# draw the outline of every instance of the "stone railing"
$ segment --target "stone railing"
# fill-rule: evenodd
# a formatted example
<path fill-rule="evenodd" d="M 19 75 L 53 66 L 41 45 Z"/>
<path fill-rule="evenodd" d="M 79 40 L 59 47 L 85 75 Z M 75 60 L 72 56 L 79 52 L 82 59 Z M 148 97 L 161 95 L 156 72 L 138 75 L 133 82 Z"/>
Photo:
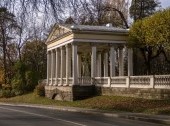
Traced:
<path fill-rule="evenodd" d="M 130 88 L 155 88 L 166 89 L 170 89 L 170 75 L 155 75 L 153 76 L 129 76 L 111 77 L 97 77 L 93 78 L 89 77 L 84 77 L 78 78 L 78 85 L 85 86 L 90 85 L 94 85 L 104 87 L 113 87 Z M 57 79 L 58 85 L 59 86 L 65 86 L 67 85 L 71 86 L 72 84 L 73 78 L 69 78 L 68 80 L 68 84 L 66 84 L 66 78 L 63 78 L 62 81 L 62 85 L 61 84 L 61 79 L 59 78 Z M 55 85 L 56 83 L 56 79 L 51 79 L 50 77 L 49 81 L 49 85 Z M 45 79 L 40 81 L 38 82 L 41 83 L 47 83 L 47 80 Z M 53 84 L 51 83 L 52 81 L 53 83 Z"/>
<path fill-rule="evenodd" d="M 61 78 L 59 78 L 56 80 L 56 78 L 53 78 L 53 79 L 49 78 L 49 83 L 48 83 L 49 85 L 53 85 L 53 86 L 68 86 L 69 85 L 71 86 L 73 81 L 73 78 L 68 78 L 68 85 L 66 80 L 66 78 L 62 78 L 62 80 L 61 80 Z M 39 80 L 39 83 L 44 83 L 44 84 L 47 84 L 47 79 Z M 62 82 L 61 81 L 62 81 Z M 62 84 L 61 84 L 62 83 Z"/>
<path fill-rule="evenodd" d="M 129 76 L 113 77 L 96 77 L 95 79 L 95 83 L 93 83 L 97 86 L 106 87 L 114 87 L 131 88 L 155 88 L 170 89 L 170 75 L 157 75 L 153 76 L 133 76 L 127 77 Z"/>
<path fill-rule="evenodd" d="M 154 78 L 154 88 L 161 88 L 170 89 L 170 75 L 155 75 Z"/>
<path fill-rule="evenodd" d="M 108 87 L 110 84 L 110 78 L 108 77 L 95 77 L 93 80 L 93 84 L 97 85 L 95 86 L 99 86 Z"/>
<path fill-rule="evenodd" d="M 129 87 L 132 88 L 153 88 L 153 82 L 154 84 L 153 79 L 155 77 L 151 76 L 133 76 L 129 77 Z"/>
<path fill-rule="evenodd" d="M 111 79 L 110 82 L 110 87 L 127 87 L 127 83 L 126 82 L 128 78 L 126 77 L 111 77 L 113 78 L 109 78 Z"/>
<path fill-rule="evenodd" d="M 78 78 L 78 85 L 84 86 L 87 85 L 92 85 L 92 81 L 91 77 L 80 77 L 82 78 Z"/>
<path fill-rule="evenodd" d="M 68 78 L 68 84 L 71 86 L 73 82 L 73 78 L 69 77 L 71 78 Z"/>

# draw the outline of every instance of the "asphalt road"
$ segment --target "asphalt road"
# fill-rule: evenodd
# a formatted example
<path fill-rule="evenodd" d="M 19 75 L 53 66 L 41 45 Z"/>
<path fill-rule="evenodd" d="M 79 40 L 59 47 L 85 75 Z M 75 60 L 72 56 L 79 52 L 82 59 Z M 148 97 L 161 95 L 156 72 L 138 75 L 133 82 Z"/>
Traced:
<path fill-rule="evenodd" d="M 38 108 L 22 107 L 8 106 L 4 105 L 0 105 L 0 126 L 164 126 L 162 125 L 154 124 L 140 121 L 130 120 L 117 118 L 111 117 L 105 117 L 101 115 L 88 114 L 75 112 L 59 111 L 58 110 L 46 109 Z"/>

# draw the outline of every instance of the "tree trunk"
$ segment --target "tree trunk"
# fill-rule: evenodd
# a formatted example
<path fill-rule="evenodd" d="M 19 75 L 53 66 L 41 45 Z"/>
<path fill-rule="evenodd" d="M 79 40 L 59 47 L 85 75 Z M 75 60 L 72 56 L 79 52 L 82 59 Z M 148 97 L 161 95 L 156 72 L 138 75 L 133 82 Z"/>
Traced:
<path fill-rule="evenodd" d="M 151 60 L 149 58 L 148 61 L 146 63 L 147 71 L 147 75 L 150 75 L 151 73 Z"/>
<path fill-rule="evenodd" d="M 6 54 L 6 42 L 5 35 L 5 31 L 1 25 L 2 40 L 3 52 L 3 58 L 4 72 L 4 83 L 7 84 L 7 67 Z"/>

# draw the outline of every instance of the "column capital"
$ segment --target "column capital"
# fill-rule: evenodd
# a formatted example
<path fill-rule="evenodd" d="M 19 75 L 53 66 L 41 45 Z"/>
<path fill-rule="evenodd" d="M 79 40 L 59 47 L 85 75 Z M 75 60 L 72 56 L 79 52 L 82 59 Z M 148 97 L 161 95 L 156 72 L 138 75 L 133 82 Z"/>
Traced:
<path fill-rule="evenodd" d="M 116 44 L 109 44 L 110 47 L 116 48 L 118 45 Z"/>
<path fill-rule="evenodd" d="M 55 48 L 56 51 L 60 50 L 58 49 L 60 48 Z"/>
<path fill-rule="evenodd" d="M 106 53 L 110 52 L 108 51 L 110 50 L 105 49 L 101 52 Z"/>
<path fill-rule="evenodd" d="M 78 46 L 78 42 L 72 42 L 71 45 L 73 45 Z"/>
<path fill-rule="evenodd" d="M 47 53 L 50 54 L 51 54 L 51 51 L 53 50 L 48 50 Z"/>
<path fill-rule="evenodd" d="M 67 48 L 71 48 L 71 45 L 70 44 L 66 44 L 65 47 Z"/>
<path fill-rule="evenodd" d="M 96 47 L 97 45 L 97 43 L 91 43 L 89 44 L 93 47 Z"/>
<path fill-rule="evenodd" d="M 126 46 L 122 45 L 118 45 L 119 50 L 120 49 L 122 49 Z"/>
<path fill-rule="evenodd" d="M 64 47 L 62 46 L 58 48 L 62 49 L 60 50 L 64 50 Z"/>
<path fill-rule="evenodd" d="M 97 51 L 97 54 L 101 54 L 103 52 L 101 51 Z"/>
<path fill-rule="evenodd" d="M 51 50 L 51 53 L 54 53 L 55 51 L 55 49 Z"/>
<path fill-rule="evenodd" d="M 114 48 L 115 50 L 122 46 L 124 47 L 124 45 L 123 44 L 119 44 L 113 43 L 115 44 L 112 43 L 110 44 L 109 45 L 110 48 Z"/>

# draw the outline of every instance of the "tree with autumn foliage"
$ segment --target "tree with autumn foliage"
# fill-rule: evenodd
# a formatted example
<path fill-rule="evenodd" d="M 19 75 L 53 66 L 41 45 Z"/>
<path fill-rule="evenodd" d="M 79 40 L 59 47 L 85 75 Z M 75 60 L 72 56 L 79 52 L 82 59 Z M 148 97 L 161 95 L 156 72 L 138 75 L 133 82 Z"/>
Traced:
<path fill-rule="evenodd" d="M 170 21 L 169 23 L 170 17 L 170 9 L 166 9 L 168 10 L 162 10 L 151 16 L 143 19 L 144 20 L 139 20 L 134 23 L 130 29 L 129 34 L 129 46 L 140 49 L 140 51 L 142 55 L 145 62 L 145 64 L 147 67 L 147 74 L 152 74 L 151 69 L 151 61 L 156 58 L 160 56 L 162 54 L 167 62 L 170 62 L 169 58 L 168 60 L 167 52 L 170 51 Z"/>

